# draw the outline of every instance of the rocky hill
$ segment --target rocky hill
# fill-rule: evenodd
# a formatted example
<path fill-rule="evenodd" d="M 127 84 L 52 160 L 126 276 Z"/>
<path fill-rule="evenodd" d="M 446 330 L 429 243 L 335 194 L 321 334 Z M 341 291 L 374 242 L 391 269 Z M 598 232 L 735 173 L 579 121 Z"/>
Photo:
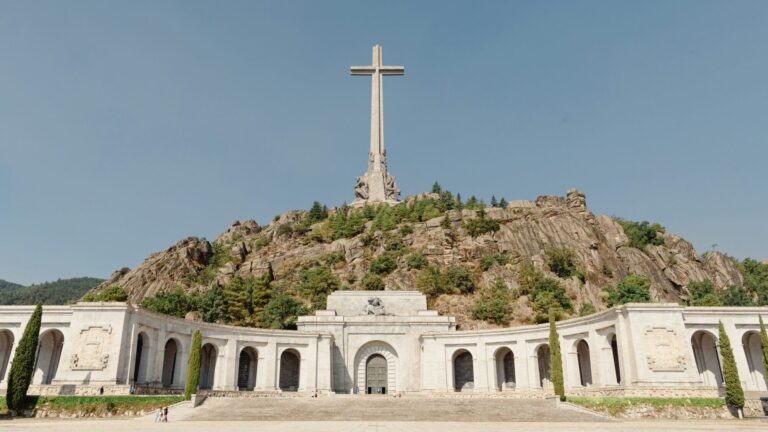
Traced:
<path fill-rule="evenodd" d="M 560 281 L 577 312 L 586 303 L 598 310 L 606 308 L 604 289 L 631 274 L 646 275 L 651 281 L 651 300 L 656 301 L 678 301 L 688 296 L 687 286 L 694 281 L 711 280 L 716 291 L 744 283 L 737 263 L 720 253 L 697 254 L 691 243 L 656 226 L 626 224 L 607 216 L 595 216 L 588 210 L 584 193 L 570 189 L 565 196 L 540 196 L 534 201 L 513 201 L 502 207 L 480 209 L 475 205 L 463 205 L 448 193 L 422 194 L 394 207 L 374 208 L 292 211 L 277 217 L 265 227 L 251 220 L 235 222 L 213 242 L 194 237 L 183 239 L 164 251 L 152 254 L 138 268 L 117 270 L 95 290 L 114 285 L 122 286 L 134 302 L 180 287 L 187 292 L 205 291 L 214 286 L 224 286 L 237 276 L 243 277 L 269 275 L 275 285 L 293 294 L 310 306 L 311 298 L 296 288 L 307 268 L 327 267 L 337 279 L 341 289 L 360 289 L 376 287 L 379 276 L 387 290 L 424 289 L 424 266 L 441 271 L 453 271 L 470 275 L 472 287 L 431 296 L 430 305 L 443 313 L 456 315 L 462 328 L 486 327 L 492 324 L 473 320 L 469 311 L 481 288 L 500 277 L 513 295 L 511 324 L 529 322 L 531 315 L 531 300 L 518 291 L 522 268 L 529 264 L 546 276 Z M 553 272 L 553 251 L 566 255 L 573 268 L 568 272 Z M 629 237 L 626 232 L 640 227 L 651 234 L 647 242 L 637 244 L 636 233 Z"/>
<path fill-rule="evenodd" d="M 104 281 L 103 279 L 92 278 L 88 277 L 79 277 L 80 278 L 57 279 L 59 280 L 25 286 L 7 281 L 0 280 L 0 305 L 27 305 L 39 303 L 46 305 L 57 305 L 64 304 L 75 301 Z"/>

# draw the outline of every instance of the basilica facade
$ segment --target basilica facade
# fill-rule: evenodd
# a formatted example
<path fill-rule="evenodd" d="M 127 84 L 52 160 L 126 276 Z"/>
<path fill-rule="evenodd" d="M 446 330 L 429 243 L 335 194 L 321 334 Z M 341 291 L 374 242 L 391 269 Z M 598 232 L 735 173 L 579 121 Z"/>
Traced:
<path fill-rule="evenodd" d="M 338 291 L 328 296 L 327 309 L 299 318 L 297 330 L 273 330 L 237 327 L 186 320 L 153 313 L 126 303 L 78 303 L 70 306 L 45 306 L 31 394 L 143 394 L 176 392 L 183 388 L 193 332 L 200 329 L 202 337 L 201 391 L 250 395 L 294 393 L 298 395 L 363 394 L 503 395 L 513 397 L 545 397 L 552 394 L 548 324 L 486 330 L 458 331 L 455 319 L 428 309 L 425 295 L 412 291 Z M 722 392 L 723 380 L 717 333 L 718 321 L 722 321 L 731 341 L 742 385 L 747 392 L 766 392 L 765 371 L 761 360 L 758 315 L 768 315 L 767 307 L 685 307 L 675 304 L 628 304 L 589 316 L 557 322 L 567 394 L 607 395 L 716 396 Z M 6 386 L 10 360 L 34 307 L 28 306 L 2 306 L 0 312 L 0 390 Z"/>

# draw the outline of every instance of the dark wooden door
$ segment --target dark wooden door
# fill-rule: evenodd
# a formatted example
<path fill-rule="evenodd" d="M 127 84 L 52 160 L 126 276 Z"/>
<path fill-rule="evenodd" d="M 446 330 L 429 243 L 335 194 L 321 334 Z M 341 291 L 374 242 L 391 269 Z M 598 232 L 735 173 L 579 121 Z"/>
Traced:
<path fill-rule="evenodd" d="M 366 371 L 366 392 L 369 394 L 386 394 L 387 390 L 388 373 L 387 368 L 387 361 L 382 355 L 373 355 L 367 360 Z"/>

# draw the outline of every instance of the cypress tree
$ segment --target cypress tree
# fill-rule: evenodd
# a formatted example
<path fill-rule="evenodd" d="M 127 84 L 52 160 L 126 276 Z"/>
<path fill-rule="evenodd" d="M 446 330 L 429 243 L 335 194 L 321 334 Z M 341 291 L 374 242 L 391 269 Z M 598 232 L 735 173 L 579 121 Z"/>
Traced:
<path fill-rule="evenodd" d="M 555 320 L 556 313 L 550 311 L 549 321 L 550 329 L 549 336 L 549 340 L 551 359 L 550 364 L 551 369 L 550 374 L 553 383 L 555 395 L 558 395 L 561 401 L 565 401 L 564 383 L 561 353 L 559 339 L 559 335 L 556 329 Z"/>
<path fill-rule="evenodd" d="M 201 335 L 199 330 L 196 330 L 193 335 L 192 340 L 192 344 L 189 357 L 185 387 L 185 400 L 191 400 L 191 394 L 197 391 L 199 383 L 201 360 Z"/>
<path fill-rule="evenodd" d="M 723 372 L 726 396 L 725 397 L 726 404 L 730 407 L 737 409 L 740 413 L 744 406 L 745 400 L 744 395 L 730 342 L 723 325 L 719 320 L 719 338 L 720 352 L 722 359 Z"/>
<path fill-rule="evenodd" d="M 26 399 L 28 390 L 33 374 L 42 316 L 42 305 L 38 303 L 26 326 L 15 352 L 8 378 L 6 401 L 8 408 L 12 410 L 18 410 L 24 407 L 24 403 Z"/>
<path fill-rule="evenodd" d="M 765 374 L 764 377 L 766 381 L 766 384 L 768 384 L 768 333 L 766 332 L 766 328 L 761 315 L 759 316 L 760 330 L 761 342 L 762 352 L 762 356 Z"/>

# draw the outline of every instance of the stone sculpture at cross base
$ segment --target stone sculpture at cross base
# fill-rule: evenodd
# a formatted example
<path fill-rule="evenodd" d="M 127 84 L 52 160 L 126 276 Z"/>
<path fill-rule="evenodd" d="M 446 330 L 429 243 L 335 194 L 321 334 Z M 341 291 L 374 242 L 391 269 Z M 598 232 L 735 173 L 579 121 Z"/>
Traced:
<path fill-rule="evenodd" d="M 382 75 L 404 75 L 404 68 L 400 66 L 382 66 L 382 51 L 380 45 L 374 45 L 373 50 L 373 61 L 371 66 L 352 66 L 351 75 L 370 75 L 372 79 L 371 120 L 371 137 L 367 171 L 364 175 L 357 177 L 354 190 L 355 198 L 352 205 L 357 206 L 382 203 L 395 204 L 399 202 L 400 192 L 395 181 L 395 177 L 389 174 L 387 166 L 386 153 L 383 136 L 383 88 Z"/>

